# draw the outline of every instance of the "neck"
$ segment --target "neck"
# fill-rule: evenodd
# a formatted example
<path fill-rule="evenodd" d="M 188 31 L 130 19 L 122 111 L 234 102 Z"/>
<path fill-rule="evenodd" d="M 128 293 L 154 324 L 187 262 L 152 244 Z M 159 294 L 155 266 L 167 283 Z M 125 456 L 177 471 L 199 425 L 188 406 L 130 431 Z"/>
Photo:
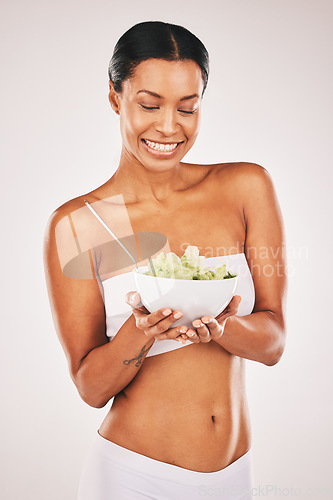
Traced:
<path fill-rule="evenodd" d="M 110 180 L 114 182 L 120 187 L 121 191 L 125 196 L 129 196 L 134 202 L 139 203 L 143 201 L 147 202 L 162 203 L 181 189 L 185 187 L 185 183 L 181 175 L 182 167 L 180 163 L 175 167 L 168 169 L 161 170 L 157 169 L 149 169 L 137 160 L 133 161 L 133 159 L 129 160 L 123 149 L 117 170 Z"/>

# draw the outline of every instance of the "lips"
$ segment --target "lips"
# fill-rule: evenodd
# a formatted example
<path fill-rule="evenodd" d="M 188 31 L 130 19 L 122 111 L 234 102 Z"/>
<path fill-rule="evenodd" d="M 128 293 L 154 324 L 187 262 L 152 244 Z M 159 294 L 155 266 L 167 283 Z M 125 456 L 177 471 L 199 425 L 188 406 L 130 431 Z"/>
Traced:
<path fill-rule="evenodd" d="M 153 141 L 149 139 L 145 138 L 143 140 L 149 146 L 154 148 L 154 146 L 160 146 L 164 147 L 167 146 L 171 146 L 173 147 L 183 141 L 179 141 L 167 142 Z"/>
<path fill-rule="evenodd" d="M 177 154 L 180 147 L 183 142 L 184 141 L 178 142 L 180 143 L 172 142 L 164 143 L 155 141 L 151 141 L 148 139 L 141 139 L 143 146 L 148 153 L 156 158 L 156 157 L 161 158 L 169 158 L 174 156 Z M 177 144 L 178 145 L 174 148 L 169 150 L 164 150 L 165 147 L 169 145 L 170 147 L 175 144 Z M 158 147 L 159 143 L 161 146 L 161 148 Z"/>

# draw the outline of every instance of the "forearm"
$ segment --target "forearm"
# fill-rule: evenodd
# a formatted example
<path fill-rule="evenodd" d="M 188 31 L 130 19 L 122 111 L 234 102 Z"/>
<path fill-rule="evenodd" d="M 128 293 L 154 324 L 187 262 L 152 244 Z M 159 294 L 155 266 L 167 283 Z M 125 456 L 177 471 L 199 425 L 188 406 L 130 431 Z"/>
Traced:
<path fill-rule="evenodd" d="M 275 314 L 270 311 L 259 311 L 246 316 L 232 316 L 228 318 L 225 325 L 224 332 L 220 338 L 215 341 L 227 351 L 240 357 L 260 362 L 269 366 L 276 364 L 281 357 L 284 349 L 285 341 L 285 330 L 280 321 L 277 320 Z"/>
<path fill-rule="evenodd" d="M 136 327 L 134 316 L 132 314 L 120 329 L 115 337 L 108 343 L 94 349 L 85 357 L 73 378 L 82 399 L 91 406 L 99 408 L 103 407 L 107 402 L 129 384 L 139 370 L 150 348 L 156 339 L 149 339 L 144 332 Z"/>

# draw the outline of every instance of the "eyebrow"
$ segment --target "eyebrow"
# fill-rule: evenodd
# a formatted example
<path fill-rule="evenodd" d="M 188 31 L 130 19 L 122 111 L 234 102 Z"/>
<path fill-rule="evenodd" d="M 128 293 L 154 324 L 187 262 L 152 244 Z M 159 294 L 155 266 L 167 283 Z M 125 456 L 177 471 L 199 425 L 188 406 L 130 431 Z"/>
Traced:
<path fill-rule="evenodd" d="M 154 97 L 161 98 L 162 98 L 160 95 L 152 91 L 144 89 L 137 91 L 137 94 L 142 93 L 146 93 Z M 196 97 L 198 98 L 200 96 L 196 93 L 194 94 L 182 97 L 180 100 L 181 101 L 192 99 Z"/>

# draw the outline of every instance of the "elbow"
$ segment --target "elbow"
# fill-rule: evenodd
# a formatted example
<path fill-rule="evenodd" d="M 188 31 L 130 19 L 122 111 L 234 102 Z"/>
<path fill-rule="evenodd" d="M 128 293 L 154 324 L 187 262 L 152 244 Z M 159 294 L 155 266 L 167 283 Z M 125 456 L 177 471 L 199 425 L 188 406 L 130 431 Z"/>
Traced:
<path fill-rule="evenodd" d="M 282 350 L 278 350 L 273 353 L 270 353 L 270 354 L 266 360 L 264 362 L 265 365 L 268 366 L 273 366 L 277 364 L 280 360 L 282 356 L 283 352 L 283 348 Z"/>
<path fill-rule="evenodd" d="M 268 351 L 264 364 L 267 366 L 273 366 L 277 364 L 280 360 L 281 359 L 284 352 L 285 346 L 285 331 L 284 329 L 279 332 L 279 333 L 273 344 Z"/>
<path fill-rule="evenodd" d="M 91 394 L 90 392 L 82 390 L 77 387 L 78 392 L 81 399 L 87 404 L 91 407 L 99 409 L 103 408 L 107 403 L 108 403 L 109 399 L 106 400 L 99 397 L 95 394 Z"/>
<path fill-rule="evenodd" d="M 107 397 L 103 394 L 98 389 L 95 384 L 91 383 L 84 375 L 84 370 L 78 370 L 75 374 L 71 374 L 71 377 L 75 385 L 77 390 L 80 397 L 85 403 L 91 407 L 100 409 L 104 407 L 110 400 L 114 396 Z"/>

